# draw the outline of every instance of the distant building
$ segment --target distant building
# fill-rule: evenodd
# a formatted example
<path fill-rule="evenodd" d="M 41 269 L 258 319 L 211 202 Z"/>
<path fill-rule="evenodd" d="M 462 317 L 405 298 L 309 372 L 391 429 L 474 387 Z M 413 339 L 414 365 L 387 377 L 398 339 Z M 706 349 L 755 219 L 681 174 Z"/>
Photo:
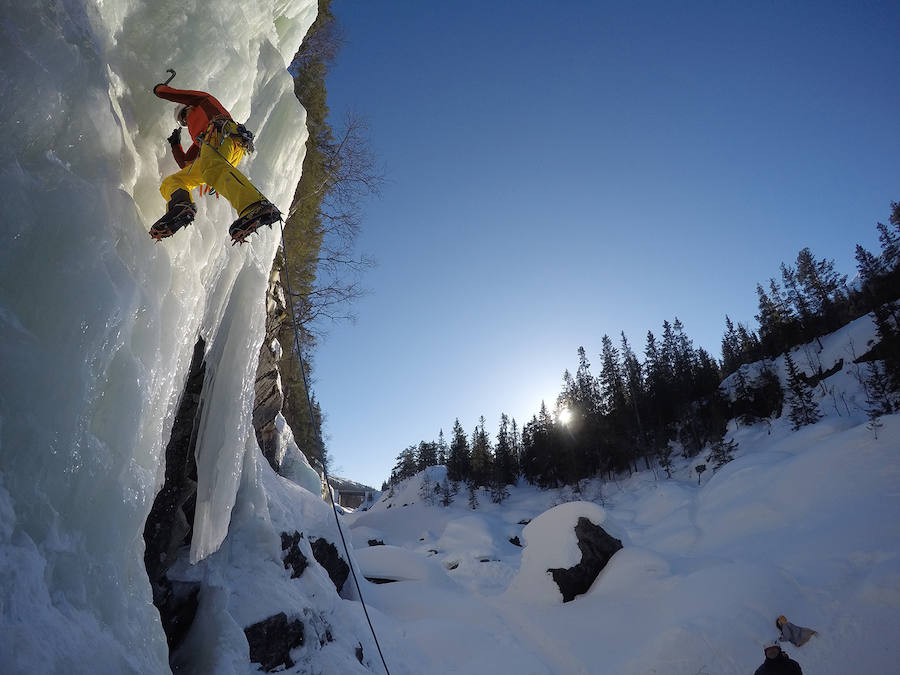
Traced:
<path fill-rule="evenodd" d="M 331 476 L 329 476 L 329 483 L 333 491 L 335 502 L 343 507 L 356 509 L 360 508 L 364 508 L 374 503 L 377 497 L 378 491 L 371 487 L 347 479 Z"/>

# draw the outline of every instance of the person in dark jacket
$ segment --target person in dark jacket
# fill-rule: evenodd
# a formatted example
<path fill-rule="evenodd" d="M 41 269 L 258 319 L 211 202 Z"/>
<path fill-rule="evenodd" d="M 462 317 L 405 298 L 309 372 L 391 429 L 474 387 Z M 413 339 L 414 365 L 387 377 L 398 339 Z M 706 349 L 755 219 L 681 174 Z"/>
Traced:
<path fill-rule="evenodd" d="M 756 670 L 754 675 L 802 675 L 802 670 L 799 664 L 795 661 L 789 658 L 776 643 L 765 647 L 765 662 Z"/>
<path fill-rule="evenodd" d="M 192 190 L 205 184 L 227 199 L 240 216 L 229 230 L 235 243 L 243 243 L 244 239 L 261 225 L 269 225 L 280 220 L 281 214 L 236 166 L 247 152 L 252 152 L 252 134 L 232 119 L 230 114 L 218 100 L 206 92 L 176 89 L 165 84 L 157 84 L 152 91 L 156 96 L 178 104 L 175 110 L 175 118 L 179 125 L 187 128 L 193 142 L 186 152 L 182 150 L 179 127 L 168 138 L 174 158 L 181 170 L 167 177 L 162 182 L 160 192 L 168 204 L 166 214 L 150 229 L 150 236 L 158 240 L 172 235 L 179 229 L 192 222 L 196 209 L 190 194 Z"/>

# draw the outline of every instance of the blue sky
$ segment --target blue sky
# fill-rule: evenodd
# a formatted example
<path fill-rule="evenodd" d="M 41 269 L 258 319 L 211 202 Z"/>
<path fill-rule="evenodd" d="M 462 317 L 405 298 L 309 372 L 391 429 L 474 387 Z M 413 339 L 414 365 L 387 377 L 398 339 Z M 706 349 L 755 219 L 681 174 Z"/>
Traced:
<path fill-rule="evenodd" d="M 640 357 L 649 331 L 659 334 L 663 320 L 678 317 L 695 343 L 719 358 L 725 315 L 756 328 L 756 283 L 764 283 L 806 246 L 853 276 L 855 244 L 878 250 L 875 222 L 887 220 L 890 201 L 900 199 L 900 44 L 900 7 L 897 3 L 759 2 L 452 2 L 333 0 L 348 41 L 330 70 L 327 86 L 334 124 L 351 108 L 370 120 L 371 144 L 388 180 L 381 197 L 365 203 L 359 248 L 379 262 L 364 280 L 371 293 L 356 304 L 357 323 L 333 325 L 314 357 L 317 395 L 327 415 L 325 433 L 335 473 L 380 486 L 404 446 L 448 432 L 457 416 L 469 433 L 483 414 L 493 434 L 503 411 L 525 424 L 544 399 L 553 404 L 566 368 L 574 371 L 582 344 L 598 373 L 601 336 L 625 333 Z"/>

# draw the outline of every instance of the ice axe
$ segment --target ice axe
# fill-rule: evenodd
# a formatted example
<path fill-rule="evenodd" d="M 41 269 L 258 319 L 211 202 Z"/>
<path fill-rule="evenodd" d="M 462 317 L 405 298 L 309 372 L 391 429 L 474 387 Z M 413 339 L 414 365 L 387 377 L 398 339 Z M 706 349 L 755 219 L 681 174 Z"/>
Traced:
<path fill-rule="evenodd" d="M 167 85 L 173 80 L 176 75 L 176 71 L 173 69 L 167 69 L 166 72 L 171 73 L 171 74 L 168 79 L 164 82 L 163 81 L 163 85 Z"/>

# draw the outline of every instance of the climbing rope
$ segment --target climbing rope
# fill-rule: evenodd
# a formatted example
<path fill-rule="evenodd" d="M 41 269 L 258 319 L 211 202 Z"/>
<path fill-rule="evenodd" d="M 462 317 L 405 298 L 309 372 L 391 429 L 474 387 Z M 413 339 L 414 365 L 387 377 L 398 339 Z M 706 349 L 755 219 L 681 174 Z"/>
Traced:
<path fill-rule="evenodd" d="M 282 253 L 284 258 L 284 277 L 294 336 L 295 349 L 298 360 L 308 406 L 310 424 L 315 429 L 316 439 L 320 447 L 324 447 L 320 428 L 316 425 L 307 376 L 305 371 L 303 357 L 300 344 L 299 329 L 295 316 L 290 285 L 289 265 L 284 236 L 284 225 L 279 220 Z M 386 674 L 391 675 L 388 667 L 368 611 L 350 555 L 337 510 L 327 471 L 324 461 L 321 465 L 336 524 L 349 564 L 350 571 L 357 591 L 360 602 Z"/>

